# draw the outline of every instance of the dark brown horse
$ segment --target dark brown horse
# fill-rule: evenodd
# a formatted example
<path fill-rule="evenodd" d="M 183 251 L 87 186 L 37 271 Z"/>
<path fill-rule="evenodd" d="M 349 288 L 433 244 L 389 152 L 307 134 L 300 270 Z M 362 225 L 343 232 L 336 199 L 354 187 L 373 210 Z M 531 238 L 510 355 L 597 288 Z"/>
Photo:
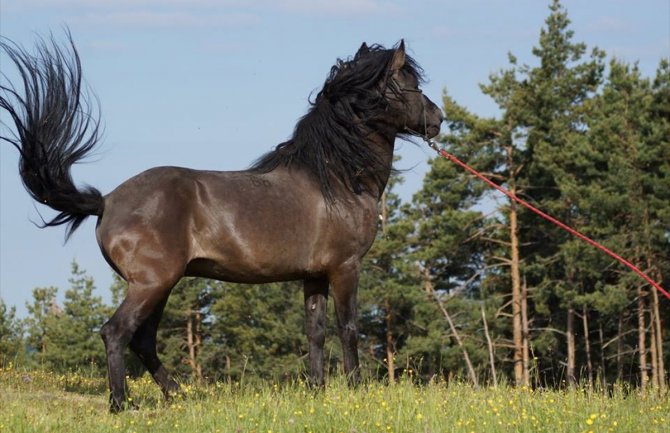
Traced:
<path fill-rule="evenodd" d="M 416 130 L 430 137 L 438 134 L 442 120 L 441 110 L 418 89 L 422 79 L 420 67 L 406 54 L 403 42 L 391 49 L 363 44 L 353 58 L 336 62 L 307 114 L 297 124 L 292 138 L 258 160 L 249 170 L 232 172 L 203 171 L 174 167 L 156 167 L 133 177 L 104 197 L 97 189 L 76 187 L 70 175 L 70 167 L 93 149 L 98 139 L 98 123 L 91 114 L 92 106 L 80 91 L 81 69 L 73 40 L 64 48 L 52 40 L 38 45 L 35 57 L 6 39 L 0 45 L 17 66 L 23 80 L 23 94 L 17 93 L 11 85 L 3 86 L 0 103 L 16 124 L 16 136 L 3 138 L 20 151 L 20 172 L 24 185 L 33 198 L 61 212 L 44 226 L 68 224 L 68 237 L 88 215 L 97 215 L 96 237 L 105 259 L 128 283 L 128 295 L 101 331 L 107 354 L 111 410 L 122 410 L 127 403 L 123 352 L 128 345 L 138 355 L 166 396 L 179 389 L 156 356 L 156 330 L 171 289 L 184 275 L 208 277 L 231 282 L 254 283 L 303 279 L 311 383 L 320 387 L 324 383 L 323 354 L 327 296 L 331 292 L 335 306 L 337 327 L 343 348 L 344 369 L 353 383 L 358 380 L 356 296 L 361 260 L 373 242 L 377 229 L 377 205 L 390 174 L 396 137 Z"/>

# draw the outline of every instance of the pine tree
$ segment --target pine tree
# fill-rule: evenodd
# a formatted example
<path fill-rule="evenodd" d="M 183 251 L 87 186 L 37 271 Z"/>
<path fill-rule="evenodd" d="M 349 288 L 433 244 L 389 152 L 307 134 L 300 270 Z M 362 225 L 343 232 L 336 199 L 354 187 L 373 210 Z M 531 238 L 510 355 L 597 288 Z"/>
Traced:
<path fill-rule="evenodd" d="M 449 129 L 444 139 L 451 152 L 463 155 L 469 164 L 485 174 L 490 179 L 505 185 L 512 194 L 522 195 L 524 191 L 518 184 L 517 177 L 523 165 L 524 151 L 518 147 L 518 140 L 524 136 L 520 130 L 517 110 L 520 85 L 516 78 L 517 71 L 513 68 L 491 76 L 489 84 L 481 86 L 483 92 L 493 98 L 502 111 L 501 119 L 481 118 L 469 112 L 445 94 L 444 103 Z M 511 301 L 502 305 L 498 302 L 488 302 L 488 308 L 494 307 L 502 310 L 511 305 L 511 334 L 509 338 L 512 351 L 512 361 L 515 383 L 519 385 L 527 385 L 529 380 L 527 298 L 521 282 L 521 264 L 519 240 L 518 215 L 519 210 L 513 201 L 508 200 L 508 204 L 498 206 L 493 215 L 483 221 L 480 238 L 483 242 L 482 268 L 479 272 L 485 273 L 483 284 L 487 295 L 496 294 L 498 299 L 506 299 L 511 296 Z M 487 195 L 479 192 L 472 196 L 478 198 L 480 206 L 491 206 Z M 514 66 L 517 60 L 510 55 L 510 61 Z M 490 352 L 489 357 L 495 361 Z"/>
<path fill-rule="evenodd" d="M 416 304 L 423 301 L 422 293 L 417 288 L 419 284 L 415 265 L 407 260 L 407 256 L 410 244 L 409 239 L 414 227 L 411 220 L 407 216 L 407 206 L 403 206 L 399 197 L 394 192 L 394 188 L 404 180 L 399 174 L 393 174 L 380 200 L 379 209 L 380 226 L 377 237 L 371 249 L 365 257 L 359 286 L 360 320 L 359 332 L 363 359 L 363 368 L 367 365 L 371 375 L 376 371 L 384 372 L 389 382 L 393 383 L 397 375 L 396 370 L 406 369 L 409 362 L 408 354 L 403 361 L 396 356 L 402 351 L 408 337 L 414 333 L 416 309 Z M 395 364 L 399 360 L 404 362 L 404 366 Z"/>
<path fill-rule="evenodd" d="M 661 60 L 652 84 L 651 92 L 652 96 L 651 108 L 649 112 L 652 127 L 649 131 L 647 143 L 655 146 L 656 151 L 652 155 L 656 162 L 655 175 L 650 176 L 649 184 L 654 186 L 650 189 L 649 198 L 650 207 L 654 207 L 655 219 L 648 232 L 650 240 L 649 245 L 651 263 L 653 267 L 650 271 L 653 277 L 658 281 L 664 283 L 666 288 L 670 286 L 670 228 L 670 70 L 670 59 L 666 58 Z M 670 379 L 667 368 L 670 364 L 670 350 L 663 349 L 669 344 L 666 338 L 670 336 L 665 330 L 670 322 L 670 307 L 666 298 L 661 299 L 657 291 L 652 292 L 652 307 L 658 363 L 658 385 L 662 387 L 668 387 Z"/>
<path fill-rule="evenodd" d="M 196 380 L 204 379 L 202 353 L 205 342 L 209 335 L 209 328 L 211 324 L 210 309 L 221 286 L 218 282 L 201 278 L 183 278 L 173 289 L 165 309 L 158 333 L 158 351 L 165 365 L 176 374 L 190 377 Z"/>
<path fill-rule="evenodd" d="M 406 355 L 421 360 L 421 374 L 427 378 L 439 374 L 465 376 L 476 384 L 478 375 L 473 366 L 485 364 L 487 358 L 485 342 L 472 337 L 481 326 L 480 305 L 473 300 L 478 298 L 479 284 L 484 272 L 482 234 L 484 217 L 480 211 L 472 209 L 481 196 L 482 188 L 450 162 L 438 157 L 430 161 L 431 168 L 424 179 L 422 189 L 414 195 L 410 217 L 416 226 L 412 239 L 412 251 L 408 258 L 416 268 L 424 301 L 416 306 L 416 332 L 408 338 L 405 350 Z M 452 147 L 457 156 L 467 159 L 463 154 L 469 149 Z"/>
<path fill-rule="evenodd" d="M 569 17 L 559 1 L 554 0 L 534 52 L 539 66 L 520 66 L 511 54 L 509 68 L 492 75 L 481 91 L 492 97 L 502 111 L 499 119 L 485 119 L 472 114 L 445 94 L 444 103 L 449 132 L 442 138 L 448 150 L 508 189 L 597 240 L 631 258 L 658 281 L 668 280 L 668 240 L 669 140 L 670 86 L 668 61 L 662 61 L 653 83 L 641 78 L 638 70 L 614 61 L 604 82 L 604 53 L 595 48 L 587 55 L 586 44 L 574 42 Z M 515 383 L 528 385 L 532 366 L 545 384 L 559 385 L 562 378 L 575 385 L 579 368 L 591 384 L 597 377 L 614 380 L 635 364 L 643 385 L 647 374 L 654 385 L 662 387 L 667 359 L 663 322 L 668 318 L 661 307 L 663 303 L 637 276 L 622 269 L 605 255 L 512 203 L 499 205 L 491 218 L 482 218 L 473 251 L 463 250 L 454 267 L 444 266 L 445 253 L 456 244 L 441 243 L 438 231 L 450 232 L 444 221 L 459 221 L 461 227 L 471 227 L 465 216 L 473 205 L 491 207 L 468 183 L 468 179 L 441 173 L 433 166 L 415 200 L 419 233 L 417 253 L 423 249 L 429 283 L 462 283 L 463 274 L 476 276 L 470 289 L 481 294 L 498 295 L 486 307 L 499 306 L 497 318 L 511 308 L 511 327 L 494 319 L 491 326 L 495 340 L 508 335 L 512 344 Z M 471 188 L 461 202 L 446 193 Z M 466 330 L 472 316 L 453 321 Z M 459 298 L 462 311 L 470 311 L 467 296 Z M 633 321 L 638 328 L 636 340 L 630 337 Z M 451 213 L 439 207 L 450 202 Z M 510 303 L 498 302 L 511 293 Z M 626 353 L 638 353 L 639 363 Z"/>
<path fill-rule="evenodd" d="M 95 288 L 93 279 L 80 269 L 77 263 L 73 261 L 69 289 L 65 291 L 65 297 L 62 307 L 52 307 L 47 317 L 44 338 L 45 348 L 42 355 L 43 362 L 50 368 L 56 371 L 69 371 L 81 368 L 92 368 L 97 371 L 103 371 L 106 365 L 104 347 L 99 335 L 99 331 L 109 315 L 109 307 L 104 304 L 101 297 L 93 295 Z"/>
<path fill-rule="evenodd" d="M 602 154 L 589 143 L 589 120 L 594 107 L 592 103 L 602 82 L 604 52 L 594 48 L 587 58 L 586 44 L 574 42 L 567 13 L 559 1 L 555 0 L 550 6 L 550 13 L 540 34 L 539 45 L 532 50 L 539 62 L 539 66 L 518 65 L 515 57 L 509 54 L 510 67 L 491 76 L 489 83 L 482 85 L 482 91 L 493 98 L 501 110 L 500 119 L 481 119 L 469 113 L 449 98 L 445 98 L 445 109 L 451 130 L 446 142 L 456 149 L 469 147 L 466 160 L 515 193 L 580 230 L 597 235 L 598 229 L 587 216 L 582 202 L 597 192 L 592 182 L 600 177 Z M 498 261 L 509 266 L 488 272 L 483 285 L 493 289 L 509 284 L 511 288 L 512 325 L 511 329 L 515 380 L 517 384 L 529 384 L 531 346 L 540 362 L 555 358 L 557 353 L 564 356 L 568 382 L 575 383 L 578 358 L 577 342 L 580 332 L 584 345 L 582 358 L 589 378 L 593 379 L 595 354 L 591 346 L 593 295 L 603 287 L 599 277 L 609 262 L 599 254 L 550 224 L 511 202 L 498 208 L 497 222 L 488 226 L 486 233 L 492 244 L 487 262 L 491 266 Z M 558 347 L 556 337 L 565 336 L 565 350 Z M 556 365 L 538 365 L 541 370 L 551 371 Z M 555 369 L 550 375 L 556 377 L 561 373 Z"/>
<path fill-rule="evenodd" d="M 638 68 L 615 60 L 610 63 L 609 74 L 601 95 L 594 102 L 589 128 L 590 153 L 580 169 L 589 175 L 565 180 L 565 185 L 572 185 L 564 194 L 571 196 L 583 216 L 589 220 L 589 230 L 599 237 L 606 237 L 613 248 L 633 261 L 639 268 L 647 270 L 653 278 L 660 281 L 669 261 L 665 252 L 667 241 L 667 224 L 661 223 L 668 206 L 670 151 L 668 143 L 668 122 L 653 108 L 663 90 L 653 87 L 649 79 L 642 78 Z M 636 301 L 637 342 L 640 383 L 644 387 L 649 380 L 656 387 L 664 386 L 665 373 L 661 321 L 658 293 L 646 291 L 644 280 L 617 265 L 608 275 L 609 284 L 606 297 L 596 292 L 585 300 L 591 301 L 598 311 L 614 300 L 621 299 L 618 310 L 612 311 L 617 317 L 631 317 L 625 302 Z M 606 269 L 606 264 L 600 263 L 595 269 Z M 614 290 L 619 291 L 619 296 L 611 296 Z"/>
<path fill-rule="evenodd" d="M 21 322 L 17 319 L 15 306 L 9 309 L 2 299 L 0 299 L 0 368 L 6 368 L 10 365 L 25 365 L 25 346 L 23 338 L 23 328 Z"/>
<path fill-rule="evenodd" d="M 515 105 L 513 117 L 518 134 L 515 138 L 522 152 L 522 159 L 515 165 L 520 168 L 515 180 L 526 196 L 554 216 L 579 229 L 582 221 L 573 213 L 574 205 L 561 191 L 558 171 L 575 173 L 569 165 L 573 163 L 575 155 L 588 146 L 585 137 L 586 101 L 593 97 L 601 81 L 604 54 L 599 49 L 593 49 L 589 58 L 585 60 L 586 44 L 573 42 L 573 35 L 567 13 L 558 0 L 554 0 L 550 7 L 550 13 L 540 34 L 539 45 L 532 50 L 539 61 L 539 66 L 533 67 L 525 66 L 518 68 L 517 86 L 511 98 Z M 525 276 L 537 302 L 545 302 L 554 322 L 559 309 L 565 313 L 566 357 L 566 376 L 570 384 L 576 382 L 576 357 L 575 322 L 578 294 L 592 289 L 587 282 L 579 280 L 581 274 L 570 259 L 571 241 L 565 233 L 534 215 L 524 211 L 518 213 L 520 232 L 520 255 L 526 259 Z M 535 323 L 537 327 L 548 328 L 541 323 Z"/>
<path fill-rule="evenodd" d="M 31 360 L 42 366 L 47 349 L 47 333 L 52 321 L 61 313 L 61 309 L 56 302 L 56 297 L 58 290 L 55 286 L 46 288 L 36 288 L 32 290 L 33 299 L 32 304 L 26 303 L 26 307 L 29 314 L 25 321 L 27 336 L 27 344 L 29 352 L 34 354 L 31 358 Z"/>
<path fill-rule="evenodd" d="M 304 371 L 303 361 L 307 352 L 303 328 L 303 297 L 301 284 L 295 282 L 255 285 L 222 283 L 216 293 L 211 310 L 211 324 L 210 333 L 203 350 L 203 368 L 207 377 L 239 380 L 250 377 L 273 379 L 296 377 Z M 336 364 L 336 359 L 331 358 L 326 360 Z M 333 339 L 329 338 L 329 346 Z"/>

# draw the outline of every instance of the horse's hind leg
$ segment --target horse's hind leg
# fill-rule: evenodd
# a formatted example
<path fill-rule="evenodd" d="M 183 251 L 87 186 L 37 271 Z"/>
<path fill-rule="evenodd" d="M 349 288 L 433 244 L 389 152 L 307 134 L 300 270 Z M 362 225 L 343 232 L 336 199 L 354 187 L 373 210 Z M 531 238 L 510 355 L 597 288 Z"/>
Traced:
<path fill-rule="evenodd" d="M 149 316 L 139 327 L 133 336 L 130 342 L 130 348 L 140 359 L 161 389 L 166 399 L 170 397 L 170 395 L 179 391 L 179 386 L 170 376 L 158 357 L 156 349 L 156 338 L 158 326 L 167 300 L 167 295 L 162 301 L 157 304 L 152 312 Z"/>
<path fill-rule="evenodd" d="M 309 351 L 309 377 L 308 382 L 310 386 L 319 387 L 324 387 L 324 356 L 323 351 L 325 340 L 326 313 L 328 290 L 328 281 L 323 279 L 304 280 L 305 331 L 308 339 Z"/>
<path fill-rule="evenodd" d="M 129 285 L 128 295 L 110 319 L 101 329 L 101 335 L 104 342 L 107 354 L 109 384 L 110 388 L 110 411 L 115 412 L 125 409 L 128 404 L 125 376 L 124 350 L 142 324 L 150 317 L 156 308 L 165 300 L 176 280 L 176 278 L 168 283 L 139 284 L 131 281 Z"/>

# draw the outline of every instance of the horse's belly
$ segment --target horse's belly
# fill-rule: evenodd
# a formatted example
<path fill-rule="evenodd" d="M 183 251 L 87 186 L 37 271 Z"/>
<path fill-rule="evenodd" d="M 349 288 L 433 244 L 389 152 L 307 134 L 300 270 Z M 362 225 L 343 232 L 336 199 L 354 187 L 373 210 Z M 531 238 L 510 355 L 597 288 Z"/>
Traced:
<path fill-rule="evenodd" d="M 209 278 L 224 281 L 239 283 L 246 283 L 255 284 L 282 281 L 289 281 L 303 279 L 311 277 L 318 276 L 319 272 L 312 271 L 308 269 L 291 266 L 278 266 L 278 262 L 271 266 L 257 266 L 246 263 L 221 263 L 216 260 L 201 258 L 190 261 L 186 269 L 185 275 Z"/>

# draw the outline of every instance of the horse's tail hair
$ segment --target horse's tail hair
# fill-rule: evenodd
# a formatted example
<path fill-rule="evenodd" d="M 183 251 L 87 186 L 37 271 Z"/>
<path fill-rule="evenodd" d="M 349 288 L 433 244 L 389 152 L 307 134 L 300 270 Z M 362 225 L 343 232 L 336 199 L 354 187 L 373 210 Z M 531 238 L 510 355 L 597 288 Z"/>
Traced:
<path fill-rule="evenodd" d="M 35 200 L 50 207 L 59 212 L 53 219 L 43 222 L 42 227 L 55 226 L 66 224 L 66 240 L 89 215 L 102 215 L 105 200 L 99 190 L 89 186 L 76 187 L 71 175 L 71 167 L 89 154 L 100 138 L 99 105 L 81 92 L 82 83 L 80 59 L 68 30 L 68 45 L 59 45 L 52 35 L 48 40 L 40 39 L 34 55 L 5 38 L 0 38 L 0 48 L 16 66 L 23 86 L 22 94 L 9 82 L 6 75 L 1 76 L 8 84 L 0 83 L 0 107 L 8 113 L 16 128 L 16 132 L 0 138 L 14 145 L 20 153 L 19 166 L 20 175 L 25 188 Z M 9 125 L 1 124 L 8 129 Z"/>

